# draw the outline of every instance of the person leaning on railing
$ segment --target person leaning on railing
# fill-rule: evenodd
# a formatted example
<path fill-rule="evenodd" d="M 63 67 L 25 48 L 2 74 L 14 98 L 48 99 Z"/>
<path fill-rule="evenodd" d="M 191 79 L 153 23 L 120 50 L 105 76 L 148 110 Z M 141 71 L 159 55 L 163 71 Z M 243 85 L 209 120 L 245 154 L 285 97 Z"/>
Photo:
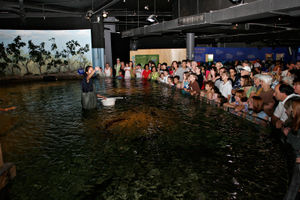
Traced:
<path fill-rule="evenodd" d="M 297 197 L 296 199 L 300 186 L 300 98 L 298 97 L 293 97 L 287 101 L 284 106 L 285 106 L 286 112 L 288 116 L 288 119 L 286 123 L 284 128 L 282 129 L 285 136 L 286 136 L 286 140 L 292 147 L 294 151 L 296 158 L 295 160 L 295 164 L 291 181 L 287 192 L 284 198 L 284 200 L 291 200 L 298 199 Z"/>

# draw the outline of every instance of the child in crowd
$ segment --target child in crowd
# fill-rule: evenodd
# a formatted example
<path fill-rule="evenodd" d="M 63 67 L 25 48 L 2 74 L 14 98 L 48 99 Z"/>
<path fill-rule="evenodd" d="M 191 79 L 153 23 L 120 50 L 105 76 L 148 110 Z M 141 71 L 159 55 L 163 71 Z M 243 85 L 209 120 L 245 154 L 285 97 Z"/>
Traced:
<path fill-rule="evenodd" d="M 201 91 L 201 96 L 207 98 L 209 100 L 213 100 L 214 96 L 214 83 L 212 81 L 208 81 L 207 83 L 206 81 L 205 87 L 205 91 Z"/>
<path fill-rule="evenodd" d="M 251 111 L 250 115 L 251 113 L 254 118 L 255 116 L 254 121 L 257 122 L 256 118 L 260 120 L 269 121 L 269 119 L 268 115 L 264 112 L 263 107 L 263 101 L 261 97 L 259 96 L 254 96 L 250 98 L 248 102 L 249 102 L 249 109 L 252 109 L 252 113 Z"/>
<path fill-rule="evenodd" d="M 131 79 L 131 66 L 130 68 L 129 63 L 126 63 L 125 65 L 124 72 L 125 70 L 125 74 L 124 78 L 127 79 Z"/>
<path fill-rule="evenodd" d="M 190 73 L 188 72 L 184 72 L 182 84 L 181 82 L 181 88 L 184 89 L 188 89 L 189 87 L 189 79 Z"/>
<path fill-rule="evenodd" d="M 192 73 L 189 77 L 189 87 L 190 89 L 188 90 L 192 96 L 196 96 L 200 95 L 200 89 L 199 85 L 197 81 L 197 75 L 193 73 L 193 75 Z"/>
<path fill-rule="evenodd" d="M 138 79 L 142 78 L 142 71 L 141 66 L 142 65 L 138 64 L 135 69 L 134 72 L 136 79 Z"/>
<path fill-rule="evenodd" d="M 164 83 L 164 73 L 162 73 L 164 72 L 160 73 L 160 75 L 158 79 L 158 80 L 160 83 Z"/>
<path fill-rule="evenodd" d="M 173 86 L 174 86 L 174 78 L 170 76 L 168 78 L 168 85 Z"/>
<path fill-rule="evenodd" d="M 233 102 L 227 102 L 223 104 L 224 110 L 227 110 L 228 108 L 232 108 L 234 109 L 238 107 L 241 107 L 243 104 L 241 100 L 244 95 L 244 90 L 238 90 L 237 92 L 236 90 L 235 97 L 235 101 Z M 240 109 L 241 108 L 237 109 L 240 110 Z"/>
<path fill-rule="evenodd" d="M 124 78 L 124 76 L 121 70 L 120 70 L 118 75 L 117 78 L 119 80 L 125 79 Z"/>
<path fill-rule="evenodd" d="M 163 79 L 163 83 L 167 83 L 166 84 L 168 83 L 168 79 L 169 75 L 168 70 L 164 70 L 163 72 L 164 78 Z"/>
<path fill-rule="evenodd" d="M 175 76 L 174 79 L 174 84 L 178 90 L 179 88 L 180 90 L 181 86 L 180 77 L 179 76 Z"/>

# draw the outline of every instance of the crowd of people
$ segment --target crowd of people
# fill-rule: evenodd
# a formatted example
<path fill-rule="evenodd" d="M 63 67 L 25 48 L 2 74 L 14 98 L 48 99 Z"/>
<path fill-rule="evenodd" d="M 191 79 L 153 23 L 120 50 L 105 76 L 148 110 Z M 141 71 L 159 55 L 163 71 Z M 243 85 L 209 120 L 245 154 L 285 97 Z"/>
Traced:
<path fill-rule="evenodd" d="M 200 99 L 215 104 L 240 116 L 252 116 L 254 122 L 268 124 L 282 130 L 286 138 L 286 142 L 290 144 L 294 149 L 296 160 L 292 179 L 287 193 L 284 199 L 295 199 L 300 188 L 300 88 L 300 61 L 285 63 L 281 61 L 261 61 L 258 59 L 254 61 L 239 61 L 223 63 L 222 62 L 210 63 L 199 63 L 195 61 L 185 60 L 172 62 L 171 67 L 166 63 L 158 63 L 157 65 L 151 61 L 143 66 L 139 64 L 134 65 L 133 62 L 124 63 L 117 59 L 117 62 L 112 69 L 107 63 L 102 76 L 109 77 L 115 76 L 118 79 L 123 79 L 142 78 L 163 83 L 180 90 L 183 94 L 194 96 Z"/>

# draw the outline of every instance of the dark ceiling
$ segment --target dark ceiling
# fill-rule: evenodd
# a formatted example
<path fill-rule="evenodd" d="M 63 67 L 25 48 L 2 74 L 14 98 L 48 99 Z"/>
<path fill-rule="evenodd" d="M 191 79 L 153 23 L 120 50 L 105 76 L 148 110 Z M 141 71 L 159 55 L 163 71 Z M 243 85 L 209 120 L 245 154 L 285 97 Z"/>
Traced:
<path fill-rule="evenodd" d="M 186 32 L 194 32 L 196 36 L 196 42 L 199 44 L 209 44 L 243 42 L 249 44 L 275 46 L 300 46 L 300 0 L 244 0 L 242 4 L 236 5 L 231 3 L 230 0 L 59 0 L 0 0 L 0 29 L 50 30 L 69 29 L 85 29 L 90 28 L 90 21 L 85 17 L 89 11 L 95 16 L 102 15 L 103 11 L 108 12 L 109 18 L 106 19 L 106 23 L 115 23 L 117 32 L 123 32 L 122 37 L 138 38 L 157 37 L 166 36 L 166 38 L 174 38 L 175 43 L 180 40 L 184 40 Z M 156 14 L 159 24 L 153 25 L 146 21 L 147 17 L 152 14 Z M 204 21 L 199 21 L 199 17 Z"/>
<path fill-rule="evenodd" d="M 54 30 L 59 29 L 79 29 L 90 28 L 90 22 L 86 18 L 88 11 L 92 11 L 94 15 L 102 15 L 103 11 L 108 12 L 108 17 L 115 17 L 117 22 L 113 22 L 117 25 L 117 30 L 121 31 L 149 24 L 150 23 L 145 21 L 148 16 L 154 13 L 160 16 L 160 20 L 168 20 L 172 19 L 172 10 L 173 0 L 60 0 L 18 0 L 20 1 L 12 0 L 0 0 L 0 29 L 50 29 Z"/>

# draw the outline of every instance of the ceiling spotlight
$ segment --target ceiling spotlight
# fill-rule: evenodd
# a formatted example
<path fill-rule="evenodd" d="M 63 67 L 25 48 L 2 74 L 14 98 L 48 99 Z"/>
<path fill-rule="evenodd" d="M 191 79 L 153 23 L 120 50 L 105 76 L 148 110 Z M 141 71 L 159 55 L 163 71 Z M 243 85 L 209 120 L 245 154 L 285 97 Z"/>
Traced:
<path fill-rule="evenodd" d="M 157 23 L 158 23 L 157 16 L 153 14 L 151 15 L 147 18 L 147 22 L 148 21 L 152 23 L 156 22 Z"/>
<path fill-rule="evenodd" d="M 108 17 L 108 12 L 104 11 L 103 12 L 102 14 L 103 18 L 104 18 Z"/>
<path fill-rule="evenodd" d="M 145 5 L 144 9 L 147 10 L 149 10 L 149 6 L 147 5 Z"/>
<path fill-rule="evenodd" d="M 229 0 L 231 3 L 236 4 L 240 4 L 244 2 L 244 0 Z"/>

